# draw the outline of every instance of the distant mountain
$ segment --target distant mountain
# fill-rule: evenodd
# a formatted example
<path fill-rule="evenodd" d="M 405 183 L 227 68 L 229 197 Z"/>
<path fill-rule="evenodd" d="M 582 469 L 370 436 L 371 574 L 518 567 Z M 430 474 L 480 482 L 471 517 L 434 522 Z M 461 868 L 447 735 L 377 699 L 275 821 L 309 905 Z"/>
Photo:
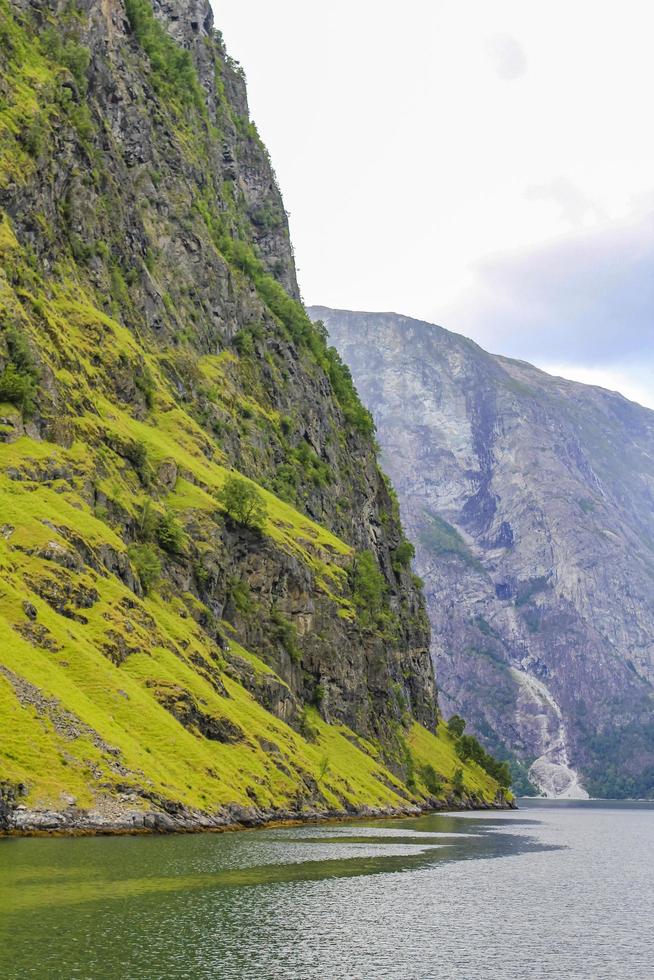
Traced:
<path fill-rule="evenodd" d="M 550 795 L 646 796 L 654 792 L 654 413 L 612 392 L 550 376 L 528 364 L 487 353 L 471 341 L 439 327 L 394 314 L 355 313 L 314 307 L 310 315 L 323 321 L 375 419 L 385 467 L 398 491 L 407 532 L 416 545 L 416 568 L 425 581 L 433 634 L 432 647 L 443 710 L 462 714 L 490 748 L 510 754 L 527 766 L 532 783 Z"/>

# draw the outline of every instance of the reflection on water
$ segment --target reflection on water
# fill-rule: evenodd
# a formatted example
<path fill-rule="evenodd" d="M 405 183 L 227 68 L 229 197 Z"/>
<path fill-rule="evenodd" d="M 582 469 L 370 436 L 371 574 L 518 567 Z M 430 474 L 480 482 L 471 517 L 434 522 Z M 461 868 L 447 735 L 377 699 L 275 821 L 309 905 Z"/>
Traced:
<path fill-rule="evenodd" d="M 9 840 L 0 842 L 0 974 L 4 977 L 102 978 L 107 977 L 325 978 L 530 977 L 617 977 L 654 975 L 654 956 L 646 923 L 654 916 L 651 862 L 654 855 L 653 807 L 555 806 L 550 804 L 504 814 L 431 815 L 416 819 L 302 827 L 236 834 L 162 837 Z"/>

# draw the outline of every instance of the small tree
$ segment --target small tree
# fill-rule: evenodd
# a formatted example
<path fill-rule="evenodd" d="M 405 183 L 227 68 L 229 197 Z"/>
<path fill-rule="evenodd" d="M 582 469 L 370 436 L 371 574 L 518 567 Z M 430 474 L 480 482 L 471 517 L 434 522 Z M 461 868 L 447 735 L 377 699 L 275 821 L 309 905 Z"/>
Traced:
<path fill-rule="evenodd" d="M 218 494 L 218 498 L 231 518 L 238 523 L 247 527 L 259 529 L 263 526 L 267 512 L 266 506 L 257 488 L 250 482 L 237 475 L 230 475 Z"/>
<path fill-rule="evenodd" d="M 457 738 L 462 736 L 466 726 L 465 720 L 460 716 L 455 714 L 448 720 L 448 730 L 450 734 Z"/>
<path fill-rule="evenodd" d="M 464 786 L 463 770 L 461 768 L 457 768 L 454 774 L 452 781 L 452 785 L 454 793 L 459 796 L 463 793 L 465 787 Z"/>
<path fill-rule="evenodd" d="M 402 569 L 410 567 L 412 561 L 415 556 L 415 549 L 412 543 L 406 539 L 403 539 L 399 546 L 395 549 L 392 556 L 393 560 L 393 567 L 395 571 L 399 573 Z"/>
<path fill-rule="evenodd" d="M 138 534 L 142 541 L 148 542 L 154 540 L 157 528 L 158 516 L 154 508 L 150 498 L 146 498 L 141 508 L 138 519 Z"/>
<path fill-rule="evenodd" d="M 21 409 L 24 415 L 28 416 L 33 412 L 34 403 L 35 385 L 29 376 L 20 373 L 16 366 L 10 361 L 0 375 L 0 402 L 10 403 Z"/>
<path fill-rule="evenodd" d="M 316 783 L 321 783 L 326 776 L 329 772 L 330 766 L 328 755 L 324 755 L 321 759 L 319 766 L 318 774 L 316 778 Z"/>
<path fill-rule="evenodd" d="M 434 768 L 432 764 L 425 764 L 422 768 L 421 773 L 423 781 L 429 793 L 435 796 L 440 796 L 443 790 L 443 784 L 442 780 Z"/>
<path fill-rule="evenodd" d="M 8 356 L 8 360 L 0 374 L 0 402 L 8 402 L 21 409 L 26 418 L 34 412 L 37 389 L 38 373 L 25 334 L 12 325 L 0 332 L 0 337 L 5 340 Z"/>
<path fill-rule="evenodd" d="M 135 545 L 130 548 L 128 553 L 131 562 L 137 574 L 144 592 L 147 596 L 156 585 L 161 577 L 162 569 L 161 562 L 155 550 L 150 545 L 145 544 L 141 545 Z"/>
<path fill-rule="evenodd" d="M 136 472 L 142 485 L 147 486 L 151 481 L 153 473 L 148 456 L 148 449 L 145 443 L 139 439 L 125 444 L 123 454 L 132 465 Z"/>
<path fill-rule="evenodd" d="M 156 535 L 157 541 L 162 549 L 173 555 L 181 554 L 185 550 L 186 537 L 182 527 L 175 517 L 173 513 L 169 511 L 165 511 L 159 518 L 156 529 Z"/>
<path fill-rule="evenodd" d="M 354 601 L 359 613 L 363 613 L 365 619 L 374 620 L 382 609 L 386 591 L 386 582 L 371 551 L 364 551 L 357 557 L 351 572 L 351 577 Z"/>

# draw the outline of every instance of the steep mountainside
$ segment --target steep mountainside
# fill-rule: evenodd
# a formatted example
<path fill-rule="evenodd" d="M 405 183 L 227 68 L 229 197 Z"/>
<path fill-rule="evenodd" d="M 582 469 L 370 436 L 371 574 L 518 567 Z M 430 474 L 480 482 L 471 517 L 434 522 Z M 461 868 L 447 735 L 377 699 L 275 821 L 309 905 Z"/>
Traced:
<path fill-rule="evenodd" d="M 552 795 L 644 795 L 654 793 L 654 722 L 652 692 L 654 677 L 654 413 L 610 392 L 551 377 L 527 364 L 488 354 L 471 341 L 440 328 L 392 314 L 351 313 L 314 308 L 312 315 L 325 321 L 331 338 L 351 370 L 363 399 L 375 417 L 385 465 L 398 490 L 409 537 L 417 544 L 417 570 L 424 578 L 433 633 L 432 648 L 444 712 L 459 711 L 490 748 L 510 751 L 529 768 L 533 782 Z"/>
<path fill-rule="evenodd" d="M 253 821 L 305 812 L 408 807 L 441 797 L 494 799 L 499 785 L 475 764 L 461 769 L 455 742 L 438 722 L 424 603 L 406 560 L 396 502 L 377 466 L 370 422 L 342 366 L 300 306 L 285 213 L 266 151 L 249 119 L 243 73 L 226 55 L 207 0 L 0 0 L 0 826 L 171 826 Z"/>

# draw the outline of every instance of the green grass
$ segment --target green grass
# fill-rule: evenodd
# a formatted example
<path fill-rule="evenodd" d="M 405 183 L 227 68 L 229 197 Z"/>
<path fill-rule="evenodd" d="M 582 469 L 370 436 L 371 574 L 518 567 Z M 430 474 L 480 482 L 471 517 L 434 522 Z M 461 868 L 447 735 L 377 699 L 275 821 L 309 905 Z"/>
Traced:
<path fill-rule="evenodd" d="M 415 723 L 412 729 L 408 742 L 413 757 L 416 763 L 416 776 L 419 789 L 423 792 L 427 792 L 428 788 L 423 782 L 420 775 L 421 766 L 432 765 L 437 774 L 443 777 L 450 787 L 457 769 L 463 769 L 465 789 L 469 792 L 488 802 L 492 802 L 497 792 L 498 783 L 473 761 L 465 765 L 457 754 L 455 741 L 448 732 L 445 723 L 440 723 L 435 734 Z"/>
<path fill-rule="evenodd" d="M 228 673 L 225 654 L 196 621 L 207 613 L 199 599 L 164 575 L 141 597 L 125 585 L 139 516 L 146 500 L 176 528 L 179 547 L 200 558 L 218 542 L 225 515 L 218 497 L 235 461 L 266 504 L 264 534 L 267 547 L 305 566 L 309 591 L 344 622 L 355 617 L 347 571 L 354 555 L 350 545 L 298 509 L 307 484 L 327 485 L 333 477 L 326 462 L 302 443 L 292 446 L 293 416 L 283 416 L 271 405 L 271 380 L 256 367 L 253 352 L 267 330 L 295 344 L 304 378 L 332 383 L 334 417 L 328 420 L 333 442 L 364 444 L 373 427 L 345 368 L 301 308 L 268 273 L 242 235 L 250 235 L 233 189 L 221 189 L 224 211 L 217 215 L 217 188 L 208 180 L 190 215 L 173 205 L 173 221 L 195 220 L 195 230 L 217 263 L 222 255 L 233 288 L 256 314 L 234 351 L 197 356 L 196 305 L 175 281 L 156 279 L 165 263 L 150 248 L 142 263 L 161 297 L 162 337 L 151 337 L 135 300 L 139 269 L 119 253 L 125 228 L 107 213 L 120 210 L 121 194 L 97 189 L 112 182 L 93 140 L 102 106 L 73 102 L 69 82 L 84 94 L 89 56 L 78 35 L 85 16 L 66 13 L 38 32 L 28 13 L 20 21 L 6 0 L 0 0 L 0 37 L 5 55 L 0 113 L 0 187 L 20 186 L 34 177 L 55 128 L 89 169 L 78 176 L 96 209 L 84 240 L 70 233 L 71 201 L 61 201 L 55 216 L 33 215 L 39 230 L 57 256 L 45 275 L 33 250 L 20 244 L 8 215 L 0 211 L 0 311 L 5 349 L 34 376 L 35 428 L 24 430 L 21 415 L 32 403 L 6 383 L 0 435 L 0 780 L 25 784 L 27 805 L 58 808 L 72 795 L 82 807 L 96 805 L 129 787 L 209 812 L 227 803 L 298 807 L 317 783 L 324 806 L 396 805 L 425 795 L 419 781 L 410 792 L 383 763 L 379 747 L 341 726 L 327 724 L 313 707 L 304 711 L 309 739 L 272 715 Z M 178 49 L 153 18 L 149 1 L 129 0 L 128 13 L 137 44 L 126 55 L 138 71 L 149 61 L 148 82 L 158 97 L 158 110 L 174 131 L 175 152 L 195 169 L 207 166 L 215 137 L 188 53 Z M 245 733 L 242 741 L 224 745 L 182 725 L 160 702 L 171 696 L 187 700 L 204 717 L 225 720 Z M 253 465 L 260 445 L 272 445 L 270 468 L 283 458 L 296 465 L 301 492 L 293 504 L 277 496 L 270 470 Z M 414 729 L 409 749 L 450 780 L 450 746 L 446 734 Z M 231 638 L 231 648 L 258 682 L 276 678 L 257 650 L 247 651 Z M 214 437 L 221 417 L 236 432 L 244 451 L 230 458 Z M 258 143 L 254 129 L 235 120 L 218 85 L 220 125 L 241 127 L 249 148 Z M 264 354 L 276 385 L 285 385 L 283 359 Z M 179 475 L 173 487 L 158 478 L 159 467 L 174 460 Z M 144 204 L 144 235 L 167 234 Z M 181 396 L 173 378 L 189 372 L 189 398 Z M 157 548 L 155 559 L 174 563 L 180 558 Z M 162 538 L 146 541 L 154 552 Z M 186 532 L 200 527 L 197 542 Z M 5 338 L 20 336 L 22 348 Z"/>
<path fill-rule="evenodd" d="M 314 710 L 310 719 L 317 736 L 311 743 L 269 713 L 237 683 L 224 674 L 222 678 L 228 697 L 222 697 L 189 660 L 198 653 L 210 665 L 205 639 L 195 624 L 158 599 L 143 601 L 131 618 L 130 644 L 137 649 L 117 668 L 100 650 L 111 628 L 125 627 L 125 614 L 119 611 L 125 589 L 114 582 L 90 614 L 89 624 L 77 624 L 56 614 L 36 594 L 28 595 L 57 652 L 36 648 L 11 629 L 21 621 L 22 589 L 6 589 L 0 609 L 0 642 L 3 666 L 35 686 L 46 699 L 54 699 L 116 753 L 109 753 L 85 734 L 73 739 L 56 731 L 50 720 L 36 709 L 20 706 L 8 682 L 0 675 L 0 710 L 8 731 L 0 746 L 0 770 L 5 778 L 27 785 L 29 804 L 40 807 L 61 805 L 64 795 L 73 794 L 82 806 L 110 792 L 115 784 L 139 786 L 207 812 L 229 802 L 251 803 L 253 792 L 261 806 L 292 805 L 305 776 L 319 780 L 326 805 L 398 805 L 407 794 L 401 783 L 378 761 L 376 750 L 344 727 L 327 725 Z M 160 687 L 189 691 L 205 712 L 235 723 L 247 734 L 243 743 L 227 745 L 210 741 L 182 727 L 157 701 L 154 692 Z M 436 737 L 416 726 L 411 743 L 419 760 L 430 759 L 436 769 L 448 778 L 453 770 L 453 750 L 444 731 Z M 466 786 L 492 798 L 492 782 L 471 771 Z M 236 651 L 261 672 L 271 673 L 255 656 L 236 646 Z M 262 750 L 258 738 L 274 742 L 280 754 L 272 756 Z M 291 774 L 281 771 L 274 759 L 281 761 Z M 324 758 L 328 763 L 327 773 L 321 775 Z M 111 772 L 117 761 L 122 773 Z"/>
<path fill-rule="evenodd" d="M 1 713 L 9 734 L 0 747 L 0 771 L 5 778 L 28 785 L 30 805 L 61 806 L 62 794 L 73 794 L 83 805 L 110 793 L 117 782 L 140 787 L 199 809 L 212 810 L 227 802 L 252 803 L 252 793 L 262 806 L 292 805 L 306 778 L 318 780 L 326 805 L 398 805 L 408 792 L 380 761 L 373 746 L 359 748 L 351 731 L 328 725 L 312 710 L 310 720 L 319 737 L 311 743 L 266 711 L 246 690 L 223 673 L 222 681 L 230 697 L 221 697 L 190 660 L 199 656 L 210 668 L 221 655 L 188 612 L 184 599 L 166 600 L 157 594 L 139 601 L 118 578 L 102 569 L 102 548 L 125 552 L 123 540 L 105 522 L 95 517 L 74 485 L 85 483 L 90 463 L 89 445 L 78 441 L 69 449 L 24 438 L 0 448 L 0 512 L 9 536 L 0 536 L 0 664 L 33 685 L 45 698 L 54 699 L 120 754 L 114 757 L 85 735 L 72 740 L 56 731 L 47 715 L 20 704 L 3 676 Z M 157 701 L 153 692 L 163 684 L 190 692 L 206 713 L 230 720 L 247 732 L 246 741 L 235 745 L 218 744 L 186 730 Z M 270 532 L 273 539 L 314 565 L 320 549 L 347 556 L 343 543 L 283 503 L 271 498 Z M 182 480 L 170 498 L 179 512 L 216 506 L 210 490 L 219 485 L 227 471 L 185 447 L 172 454 L 204 479 L 208 490 Z M 446 732 L 436 738 L 422 729 L 415 729 L 415 753 L 420 760 L 430 758 L 437 771 L 449 779 L 454 761 Z M 83 615 L 87 623 L 77 622 L 54 610 L 39 594 L 46 584 L 48 591 L 96 590 L 100 598 L 89 608 L 78 609 L 66 601 L 65 610 Z M 53 545 L 75 556 L 74 540 L 81 538 L 99 568 L 64 568 L 39 554 Z M 171 455 L 171 436 L 125 418 L 113 408 L 113 422 L 138 432 L 163 458 Z M 33 603 L 47 646 L 31 642 L 16 630 L 29 628 L 23 602 Z M 55 480 L 51 485 L 28 477 L 55 463 L 69 471 L 69 480 Z M 258 657 L 232 642 L 233 650 L 248 662 L 255 673 L 273 673 Z M 117 635 L 133 651 L 119 667 L 108 657 Z M 280 751 L 278 758 L 292 775 L 283 772 L 260 746 L 259 737 L 275 743 Z M 472 792 L 482 777 L 475 773 L 468 782 Z M 111 766 L 118 760 L 124 771 L 118 776 Z M 25 477 L 20 481 L 7 477 L 7 470 Z M 480 788 L 492 797 L 490 782 Z"/>
<path fill-rule="evenodd" d="M 425 513 L 426 525 L 420 529 L 419 536 L 422 544 L 432 555 L 456 556 L 469 565 L 483 572 L 483 567 L 474 556 L 463 538 L 456 528 L 436 514 L 430 513 Z"/>
<path fill-rule="evenodd" d="M 39 347 L 64 385 L 70 384 L 81 403 L 70 448 L 25 437 L 0 445 L 0 515 L 8 532 L 0 538 L 0 664 L 78 719 L 82 733 L 75 739 L 57 730 L 47 712 L 20 703 L 6 677 L 0 677 L 0 711 L 8 733 L 0 746 L 1 777 L 27 786 L 30 806 L 60 806 L 68 794 L 85 806 L 112 794 L 117 783 L 134 786 L 207 812 L 229 802 L 296 807 L 308 781 L 318 783 L 325 805 L 397 805 L 412 795 L 379 760 L 378 751 L 342 727 L 327 725 L 312 708 L 309 712 L 316 738 L 310 742 L 266 711 L 245 689 L 225 675 L 221 678 L 229 697 L 221 697 L 190 661 L 198 656 L 211 667 L 216 650 L 179 599 L 165 601 L 157 592 L 141 601 L 103 567 L 103 549 L 125 555 L 128 547 L 117 532 L 94 514 L 87 496 L 92 483 L 135 516 L 144 496 L 135 469 L 110 446 L 140 443 L 153 474 L 163 461 L 175 460 L 180 476 L 166 503 L 182 521 L 197 513 L 211 520 L 221 508 L 216 495 L 230 471 L 200 426 L 174 402 L 155 360 L 144 355 L 131 333 L 97 308 L 81 289 L 55 285 L 42 302 L 39 321 L 25 314 L 28 328 L 40 337 Z M 302 561 L 345 618 L 352 616 L 351 605 L 343 594 L 352 550 L 344 541 L 259 485 L 267 509 L 264 532 L 275 546 Z M 245 740 L 232 746 L 211 741 L 186 729 L 156 701 L 155 692 L 163 686 L 190 693 L 204 713 L 233 722 L 246 732 Z M 143 419 L 111 400 L 109 377 L 120 356 L 149 362 L 155 391 L 155 408 Z M 453 765 L 446 736 L 417 729 L 413 737 L 418 760 L 431 758 L 435 769 L 449 779 Z M 69 598 L 58 613 L 37 593 L 94 589 L 100 598 L 89 608 L 77 609 Z M 54 544 L 74 558 L 79 539 L 96 567 L 64 568 L 40 555 Z M 25 600 L 34 605 L 41 634 L 26 638 Z M 233 644 L 254 672 L 270 672 L 259 657 Z M 116 637 L 132 651 L 120 666 L 114 664 Z M 15 250 L 15 240 L 6 221 L 0 224 L 5 249 Z M 61 350 L 74 350 L 74 371 L 61 367 Z M 15 314 L 16 299 L 4 280 L 1 296 Z M 99 344 L 112 352 L 100 365 L 93 355 Z M 260 738 L 279 746 L 274 757 L 261 748 Z M 481 777 L 473 772 L 468 780 L 474 792 Z M 71 620 L 70 614 L 83 616 L 87 622 Z M 483 791 L 492 798 L 489 782 Z"/>

